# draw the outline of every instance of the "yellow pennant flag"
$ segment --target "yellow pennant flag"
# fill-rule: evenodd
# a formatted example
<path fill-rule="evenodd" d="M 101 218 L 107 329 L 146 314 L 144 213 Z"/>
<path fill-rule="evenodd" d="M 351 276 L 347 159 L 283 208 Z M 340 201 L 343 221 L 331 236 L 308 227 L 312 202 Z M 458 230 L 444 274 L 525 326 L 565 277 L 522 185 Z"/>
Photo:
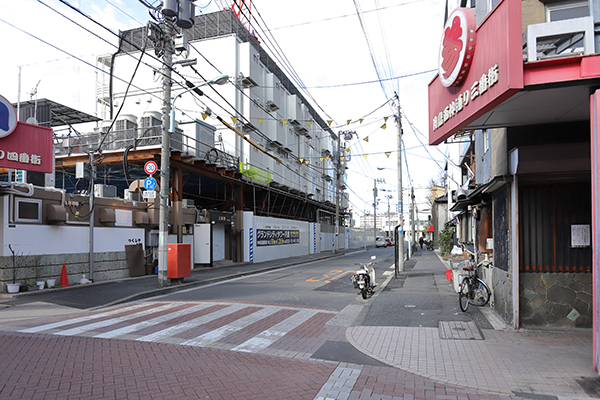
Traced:
<path fill-rule="evenodd" d="M 360 124 L 361 123 L 365 120 L 361 118 L 362 119 L 359 119 Z"/>
<path fill-rule="evenodd" d="M 362 155 L 364 159 L 366 159 L 368 155 L 369 154 L 364 154 Z"/>
<path fill-rule="evenodd" d="M 327 155 L 326 160 L 329 160 L 330 156 L 328 156 Z"/>
<path fill-rule="evenodd" d="M 305 164 L 308 165 L 309 165 L 309 160 L 305 160 Z"/>
<path fill-rule="evenodd" d="M 322 157 L 319 158 L 321 162 L 325 159 Z"/>
<path fill-rule="evenodd" d="M 384 121 L 387 122 L 388 117 L 384 117 Z"/>
<path fill-rule="evenodd" d="M 343 161 L 345 157 L 346 156 L 341 156 L 340 159 L 341 160 Z"/>
<path fill-rule="evenodd" d="M 350 118 L 348 121 L 347 119 L 347 121 L 348 126 L 351 122 Z"/>
<path fill-rule="evenodd" d="M 203 118 L 204 121 L 208 116 L 210 114 L 205 113 L 201 113 L 201 114 Z"/>
<path fill-rule="evenodd" d="M 308 120 L 306 122 L 309 127 L 310 127 L 312 121 Z"/>
<path fill-rule="evenodd" d="M 231 117 L 233 123 L 235 124 L 237 120 L 237 117 Z"/>
<path fill-rule="evenodd" d="M 384 124 L 380 127 L 383 129 L 386 129 L 387 125 L 386 127 L 386 124 Z"/>
<path fill-rule="evenodd" d="M 363 139 L 363 140 L 367 142 L 369 141 L 368 138 L 368 136 Z"/>
<path fill-rule="evenodd" d="M 343 149 L 347 152 L 351 151 L 350 150 L 349 146 L 348 148 Z"/>
<path fill-rule="evenodd" d="M 284 125 L 284 126 L 288 126 L 287 125 L 288 120 L 286 119 L 287 120 L 282 120 L 282 121 Z"/>
<path fill-rule="evenodd" d="M 391 154 L 391 152 L 385 152 L 385 155 L 389 158 Z"/>
<path fill-rule="evenodd" d="M 302 164 L 304 162 L 304 158 L 300 158 L 299 160 Z"/>
<path fill-rule="evenodd" d="M 328 126 L 332 126 L 330 125 L 334 122 L 332 120 L 328 120 L 328 122 L 327 120 Z"/>
<path fill-rule="evenodd" d="M 259 125 L 260 123 L 262 126 L 263 121 L 264 123 L 264 118 L 258 118 Z"/>

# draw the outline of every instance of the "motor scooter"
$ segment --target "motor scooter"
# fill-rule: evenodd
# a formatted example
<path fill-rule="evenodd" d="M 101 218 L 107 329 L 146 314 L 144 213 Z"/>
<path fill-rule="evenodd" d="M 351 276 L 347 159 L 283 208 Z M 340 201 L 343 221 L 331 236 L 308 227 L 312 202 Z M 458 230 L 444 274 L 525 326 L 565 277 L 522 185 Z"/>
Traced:
<path fill-rule="evenodd" d="M 377 286 L 375 273 L 374 266 L 376 261 L 372 261 L 368 263 L 355 263 L 355 265 L 359 265 L 361 266 L 357 272 L 351 276 L 351 280 L 353 284 L 355 289 L 359 289 L 361 293 L 363 299 L 367 299 L 367 297 L 372 296 L 374 288 Z M 377 256 L 372 256 L 370 260 L 375 260 Z"/>

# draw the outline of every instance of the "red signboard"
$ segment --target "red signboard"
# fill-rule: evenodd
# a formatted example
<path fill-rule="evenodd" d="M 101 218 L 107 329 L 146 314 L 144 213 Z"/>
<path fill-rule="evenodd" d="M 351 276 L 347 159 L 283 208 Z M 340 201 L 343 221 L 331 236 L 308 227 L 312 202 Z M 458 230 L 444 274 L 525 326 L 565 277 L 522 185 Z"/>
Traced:
<path fill-rule="evenodd" d="M 444 87 L 438 74 L 429 85 L 429 141 L 431 145 L 439 144 L 523 88 L 522 27 L 521 0 L 501 0 L 477 28 L 476 35 L 477 44 L 472 55 L 472 61 L 468 73 L 460 85 Z"/>
<path fill-rule="evenodd" d="M 17 122 L 17 126 L 11 134 L 0 139 L 0 167 L 48 173 L 51 173 L 53 169 L 53 132 L 51 128 L 34 125 L 21 122 Z"/>

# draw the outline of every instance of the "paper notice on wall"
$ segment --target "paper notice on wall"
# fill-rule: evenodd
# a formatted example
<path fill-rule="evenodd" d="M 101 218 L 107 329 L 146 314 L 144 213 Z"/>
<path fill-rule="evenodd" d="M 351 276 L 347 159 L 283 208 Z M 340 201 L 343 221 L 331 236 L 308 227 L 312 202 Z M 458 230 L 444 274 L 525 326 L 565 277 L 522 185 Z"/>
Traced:
<path fill-rule="evenodd" d="M 571 225 L 571 247 L 587 247 L 591 245 L 591 240 L 590 225 Z"/>

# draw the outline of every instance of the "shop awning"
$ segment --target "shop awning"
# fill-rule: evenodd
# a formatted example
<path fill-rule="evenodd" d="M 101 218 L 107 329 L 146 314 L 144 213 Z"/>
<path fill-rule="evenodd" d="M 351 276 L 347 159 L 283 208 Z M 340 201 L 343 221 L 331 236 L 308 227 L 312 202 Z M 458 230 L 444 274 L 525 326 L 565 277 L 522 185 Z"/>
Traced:
<path fill-rule="evenodd" d="M 427 231 L 425 232 L 430 233 L 430 232 L 433 233 L 434 231 L 434 225 L 430 225 Z"/>

